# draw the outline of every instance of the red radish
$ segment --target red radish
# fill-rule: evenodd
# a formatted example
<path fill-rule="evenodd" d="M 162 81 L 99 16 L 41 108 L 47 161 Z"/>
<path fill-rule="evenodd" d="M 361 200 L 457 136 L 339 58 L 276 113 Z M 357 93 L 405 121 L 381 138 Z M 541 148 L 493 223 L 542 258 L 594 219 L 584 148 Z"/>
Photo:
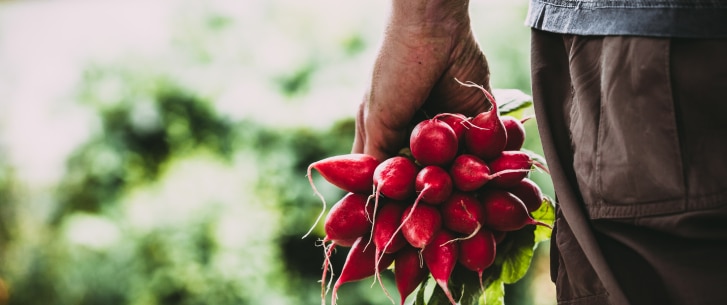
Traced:
<path fill-rule="evenodd" d="M 498 156 L 504 149 L 507 142 L 507 136 L 504 124 L 500 119 L 496 101 L 494 97 L 483 87 L 470 82 L 464 86 L 475 87 L 480 89 L 492 105 L 491 109 L 485 112 L 481 112 L 470 120 L 473 126 L 467 129 L 464 134 L 465 146 L 469 152 L 485 160 L 489 160 Z"/>
<path fill-rule="evenodd" d="M 507 174 L 527 174 L 530 170 L 522 169 L 510 169 L 498 171 L 492 170 L 487 163 L 478 157 L 470 154 L 461 154 L 455 158 L 450 167 L 449 172 L 456 189 L 467 192 L 477 190 L 498 177 Z"/>
<path fill-rule="evenodd" d="M 452 231 L 468 235 L 474 234 L 481 228 L 484 218 L 484 207 L 473 193 L 455 192 L 450 198 L 441 205 L 440 209 L 444 227 Z"/>
<path fill-rule="evenodd" d="M 354 243 L 350 250 L 340 274 L 332 290 L 332 304 L 336 304 L 337 291 L 342 284 L 361 280 L 374 275 L 377 271 L 379 272 L 389 267 L 393 261 L 393 255 L 386 255 L 382 258 L 377 270 L 375 250 L 371 247 L 366 247 L 365 237 L 361 237 Z"/>
<path fill-rule="evenodd" d="M 437 284 L 442 288 L 452 305 L 456 305 L 456 302 L 453 298 L 448 286 L 448 281 L 455 266 L 458 260 L 459 254 L 459 245 L 455 242 L 450 242 L 456 238 L 453 234 L 446 230 L 440 230 L 434 237 L 430 245 L 422 250 L 423 258 L 425 263 Z"/>
<path fill-rule="evenodd" d="M 439 210 L 433 206 L 427 205 L 419 205 L 415 209 L 413 205 L 406 208 L 403 215 L 402 224 L 402 233 L 409 244 L 416 248 L 423 248 L 431 242 L 437 232 L 441 229 L 442 221 Z"/>
<path fill-rule="evenodd" d="M 385 160 L 376 167 L 373 177 L 373 184 L 375 191 L 375 195 L 374 214 L 372 218 L 372 222 L 375 226 L 376 220 L 376 211 L 378 208 L 379 199 L 382 194 L 390 199 L 399 200 L 404 200 L 414 195 L 415 191 L 415 178 L 419 170 L 416 164 L 409 158 L 402 156 L 396 156 Z"/>
<path fill-rule="evenodd" d="M 393 253 L 404 247 L 407 243 L 402 234 L 396 230 L 400 226 L 405 207 L 403 204 L 396 202 L 384 202 L 378 214 L 377 221 L 373 229 L 373 240 L 377 250 L 383 253 Z"/>
<path fill-rule="evenodd" d="M 479 277 L 481 287 L 484 289 L 482 281 L 483 271 L 494 263 L 496 252 L 496 240 L 492 232 L 486 229 L 482 229 L 470 238 L 459 241 L 459 254 L 458 261 L 467 269 L 477 272 Z"/>
<path fill-rule="evenodd" d="M 448 172 L 441 167 L 433 165 L 429 165 L 420 170 L 415 179 L 415 191 L 419 194 L 417 199 L 429 204 L 439 204 L 445 201 L 450 195 L 453 189 L 453 182 Z"/>
<path fill-rule="evenodd" d="M 468 119 L 465 115 L 457 113 L 439 113 L 434 118 L 438 119 L 444 122 L 450 126 L 453 130 L 459 143 L 464 140 L 464 133 L 467 128 L 468 123 L 469 124 Z"/>
<path fill-rule="evenodd" d="M 368 218 L 373 212 L 373 206 L 367 204 L 369 196 L 361 194 L 352 193 L 348 193 L 332 207 L 327 216 L 324 225 L 326 236 L 324 241 L 332 241 L 336 244 L 341 246 L 350 247 L 356 239 L 368 233 L 371 227 L 371 223 Z"/>
<path fill-rule="evenodd" d="M 541 190 L 539 186 L 534 182 L 527 178 L 523 178 L 518 184 L 513 187 L 506 189 L 520 199 L 525 205 L 528 212 L 532 212 L 539 209 L 543 202 L 543 195 Z"/>
<path fill-rule="evenodd" d="M 419 250 L 410 246 L 407 246 L 396 253 L 394 261 L 394 273 L 396 285 L 401 297 L 401 304 L 404 304 L 406 299 L 426 278 L 429 273 L 427 267 L 422 265 Z"/>
<path fill-rule="evenodd" d="M 425 207 L 423 211 L 418 207 L 420 200 L 425 200 L 432 204 L 436 204 L 440 203 L 448 198 L 452 191 L 452 183 L 448 173 L 441 167 L 434 165 L 430 165 L 421 170 L 417 175 L 415 180 L 415 188 L 419 195 L 415 200 L 413 204 L 407 208 L 399 226 L 396 230 L 394 234 L 396 234 L 403 229 L 407 222 L 414 221 L 414 224 L 407 227 L 402 235 L 407 234 L 412 242 L 421 248 L 424 247 L 433 234 L 437 230 L 441 227 L 441 218 L 436 209 Z M 421 220 L 419 215 L 424 215 L 423 220 L 427 225 L 420 228 L 416 228 L 416 223 Z M 435 221 L 432 223 L 426 223 L 428 221 Z M 414 230 L 416 229 L 423 229 L 422 231 Z M 393 242 L 393 237 L 389 242 Z"/>
<path fill-rule="evenodd" d="M 396 156 L 385 160 L 376 167 L 373 173 L 373 184 L 376 190 L 377 198 L 380 193 L 385 196 L 397 200 L 404 200 L 411 196 L 415 193 L 414 183 L 418 170 L 416 164 L 411 160 L 403 156 Z"/>
<path fill-rule="evenodd" d="M 520 150 L 524 144 L 526 133 L 523 123 L 515 117 L 505 115 L 507 116 L 501 116 L 501 120 L 505 128 L 507 136 L 507 142 L 504 149 L 505 151 L 514 150 Z"/>
<path fill-rule="evenodd" d="M 480 193 L 480 201 L 484 204 L 485 212 L 484 225 L 489 228 L 494 230 L 507 232 L 521 229 L 527 225 L 542 225 L 547 227 L 551 227 L 544 223 L 534 220 L 529 214 L 523 202 L 514 195 L 504 190 L 498 189 L 487 189 Z"/>
<path fill-rule="evenodd" d="M 384 255 L 397 252 L 403 247 L 408 245 L 402 234 L 399 230 L 400 225 L 405 206 L 397 202 L 389 201 L 391 202 L 384 202 L 378 215 L 376 223 L 373 228 L 373 239 L 376 250 L 375 255 L 377 259 L 375 264 L 377 269 Z M 380 278 L 380 272 L 376 271 L 375 273 L 377 279 L 388 296 L 389 295 Z"/>
<path fill-rule="evenodd" d="M 330 183 L 348 192 L 357 193 L 370 193 L 372 189 L 372 184 L 375 169 L 380 163 L 376 158 L 370 155 L 362 154 L 346 154 L 326 158 L 312 163 L 307 170 L 307 175 L 311 186 L 315 194 L 319 197 L 324 207 L 311 228 L 304 236 L 305 237 L 310 234 L 325 213 L 326 209 L 326 203 L 324 198 L 316 188 L 312 178 L 312 170 L 315 169 Z"/>
<path fill-rule="evenodd" d="M 486 162 L 476 156 L 469 154 L 461 154 L 455 158 L 449 170 L 454 186 L 458 189 L 465 192 L 477 190 L 491 180 L 490 170 Z"/>
<path fill-rule="evenodd" d="M 458 151 L 458 139 L 453 129 L 446 123 L 436 118 L 420 121 L 413 129 L 410 135 L 410 150 L 414 158 L 421 164 L 425 166 L 430 165 L 436 165 L 443 166 L 449 163 L 456 155 Z"/>
<path fill-rule="evenodd" d="M 447 199 L 450 195 L 452 191 L 452 183 L 448 173 L 442 168 L 433 164 L 422 169 L 417 175 L 415 181 L 415 189 L 419 194 L 412 205 L 407 210 L 406 216 L 402 217 L 400 225 L 396 230 L 397 234 L 403 227 L 405 222 L 409 221 L 414 214 L 413 211 L 415 211 L 419 205 L 419 201 L 422 200 L 426 201 L 431 204 L 438 204 Z"/>
<path fill-rule="evenodd" d="M 502 174 L 490 181 L 491 185 L 501 188 L 508 188 L 513 187 L 519 183 L 522 179 L 526 177 L 528 173 L 531 169 L 534 163 L 533 161 L 527 153 L 520 151 L 504 151 L 500 156 L 488 162 L 488 165 L 491 171 L 496 172 L 503 172 Z"/>
<path fill-rule="evenodd" d="M 468 128 L 465 133 L 465 146 L 468 152 L 486 160 L 492 159 L 498 156 L 504 149 L 506 144 L 507 138 L 506 132 L 502 123 L 497 115 L 493 114 L 494 110 L 489 112 L 483 112 L 474 117 L 471 121 L 475 127 Z"/>
<path fill-rule="evenodd" d="M 374 171 L 380 162 L 374 156 L 363 154 L 346 154 L 326 158 L 315 162 L 309 165 L 307 173 L 311 186 L 315 188 L 312 179 L 312 169 L 316 169 L 328 182 L 348 192 L 371 194 Z"/>

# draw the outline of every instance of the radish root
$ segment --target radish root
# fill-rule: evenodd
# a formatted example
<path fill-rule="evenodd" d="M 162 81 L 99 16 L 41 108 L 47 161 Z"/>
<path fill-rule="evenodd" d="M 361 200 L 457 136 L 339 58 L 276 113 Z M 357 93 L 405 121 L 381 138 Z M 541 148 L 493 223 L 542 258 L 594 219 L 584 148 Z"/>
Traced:
<path fill-rule="evenodd" d="M 313 181 L 312 176 L 312 166 L 309 166 L 307 170 L 307 177 L 315 195 L 319 197 L 322 203 L 322 208 L 321 212 L 316 219 L 314 223 L 311 227 L 305 234 L 302 238 L 303 239 L 304 239 L 314 230 L 318 223 L 322 218 L 325 214 L 327 207 L 327 205 L 325 199 L 322 194 L 318 191 Z"/>

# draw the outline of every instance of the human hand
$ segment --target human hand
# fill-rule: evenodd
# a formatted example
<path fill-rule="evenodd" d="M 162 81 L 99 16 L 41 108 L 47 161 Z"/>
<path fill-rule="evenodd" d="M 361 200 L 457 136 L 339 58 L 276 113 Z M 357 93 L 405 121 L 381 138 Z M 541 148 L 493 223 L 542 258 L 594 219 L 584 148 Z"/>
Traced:
<path fill-rule="evenodd" d="M 454 79 L 476 82 L 489 90 L 489 70 L 486 59 L 471 30 L 467 0 L 447 0 L 433 1 L 411 0 L 392 0 L 393 7 L 384 38 L 375 63 L 370 85 L 359 108 L 356 119 L 356 133 L 352 152 L 371 154 L 381 161 L 395 154 L 408 143 L 408 132 L 420 114 L 431 118 L 436 113 L 446 112 L 461 113 L 470 116 L 489 109 L 490 105 L 480 90 L 463 87 Z"/>

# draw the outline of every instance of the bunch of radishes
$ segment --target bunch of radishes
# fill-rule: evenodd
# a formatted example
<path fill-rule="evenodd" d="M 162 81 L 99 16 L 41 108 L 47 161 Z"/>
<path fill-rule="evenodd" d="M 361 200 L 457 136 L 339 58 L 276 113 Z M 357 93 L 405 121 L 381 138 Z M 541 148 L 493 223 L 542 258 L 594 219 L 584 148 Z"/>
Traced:
<path fill-rule="evenodd" d="M 312 163 L 307 170 L 311 185 L 324 204 L 320 219 L 325 212 L 325 201 L 315 188 L 311 175 L 312 169 L 316 169 L 327 181 L 348 193 L 330 209 L 326 217 L 324 246 L 326 255 L 323 271 L 322 288 L 323 304 L 328 290 L 326 279 L 330 256 L 335 246 L 351 247 L 345 263 L 332 291 L 332 303 L 336 304 L 336 293 L 341 284 L 375 276 L 380 280 L 380 273 L 392 265 L 396 284 L 402 303 L 430 274 L 445 293 L 451 303 L 456 304 L 447 284 L 457 263 L 478 274 L 482 287 L 482 274 L 495 261 L 497 244 L 508 232 L 517 231 L 529 225 L 547 225 L 533 219 L 530 214 L 541 206 L 543 196 L 539 187 L 526 176 L 536 167 L 545 168 L 521 150 L 525 137 L 525 130 L 521 121 L 509 116 L 500 116 L 494 97 L 482 87 L 470 84 L 481 89 L 492 105 L 491 110 L 471 117 L 453 113 L 442 113 L 418 123 L 411 132 L 409 144 L 402 154 L 381 161 L 364 153 L 334 156 Z"/>

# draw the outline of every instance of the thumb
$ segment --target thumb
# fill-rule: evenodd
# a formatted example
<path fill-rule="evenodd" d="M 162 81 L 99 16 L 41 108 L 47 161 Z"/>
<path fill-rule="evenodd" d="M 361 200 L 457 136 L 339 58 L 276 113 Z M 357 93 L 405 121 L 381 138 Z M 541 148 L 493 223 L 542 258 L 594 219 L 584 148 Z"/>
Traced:
<path fill-rule="evenodd" d="M 371 114 L 368 110 L 367 98 L 362 102 L 356 115 L 355 134 L 354 141 L 352 147 L 352 153 L 363 153 L 373 156 L 381 161 L 398 154 L 399 150 L 407 145 L 408 140 L 407 135 L 407 130 L 402 130 L 393 128 L 379 117 Z"/>

